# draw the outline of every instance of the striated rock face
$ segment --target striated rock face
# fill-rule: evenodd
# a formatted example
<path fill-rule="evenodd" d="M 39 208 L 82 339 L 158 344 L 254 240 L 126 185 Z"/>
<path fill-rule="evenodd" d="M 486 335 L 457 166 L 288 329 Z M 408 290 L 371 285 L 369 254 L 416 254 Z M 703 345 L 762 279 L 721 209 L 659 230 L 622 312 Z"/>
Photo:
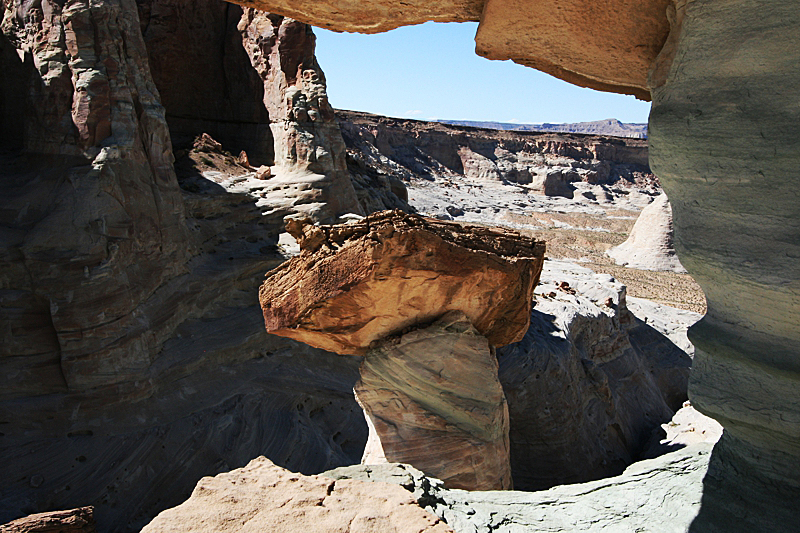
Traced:
<path fill-rule="evenodd" d="M 611 249 L 607 252 L 618 264 L 642 270 L 666 270 L 678 272 L 686 272 L 675 253 L 673 242 L 673 231 L 672 210 L 666 195 L 662 194 L 642 210 L 627 240 L 623 243 Z"/>
<path fill-rule="evenodd" d="M 696 531 L 750 531 L 754 529 L 791 530 L 797 527 L 797 502 L 800 497 L 800 315 L 800 205 L 797 201 L 800 123 L 796 80 L 800 79 L 800 15 L 794 2 L 776 2 L 765 12 L 758 3 L 743 1 L 722 4 L 704 0 L 678 3 L 672 60 L 661 79 L 654 78 L 653 107 L 650 120 L 652 162 L 672 203 L 675 225 L 675 245 L 683 264 L 702 287 L 709 303 L 706 316 L 690 329 L 689 336 L 696 348 L 689 393 L 695 409 L 718 420 L 726 431 L 715 448 L 704 489 L 703 508 L 694 527 Z"/>
<path fill-rule="evenodd" d="M 420 508 L 408 491 L 394 484 L 374 484 L 352 480 L 336 480 L 321 476 L 305 476 L 282 469 L 263 457 L 252 460 L 246 467 L 212 477 L 202 478 L 186 503 L 160 513 L 141 533 L 193 532 L 202 533 L 241 533 L 266 531 L 293 533 L 298 531 L 327 533 L 332 532 L 373 533 L 445 533 L 453 531 L 441 519 Z"/>
<path fill-rule="evenodd" d="M 463 310 L 478 331 L 494 345 L 504 345 L 519 339 L 528 327 L 530 299 L 543 261 L 544 245 L 515 232 L 466 226 L 391 211 L 373 214 L 355 224 L 316 227 L 299 223 L 292 230 L 304 252 L 269 273 L 259 293 L 267 331 L 341 354 L 364 354 L 371 343 L 416 324 L 430 321 L 450 310 Z"/>
<path fill-rule="evenodd" d="M 191 252 L 182 199 L 174 171 L 168 131 L 155 86 L 150 77 L 134 4 L 112 0 L 91 6 L 80 1 L 63 4 L 8 4 L 2 24 L 4 49 L 13 43 L 14 53 L 6 55 L 2 71 L 27 70 L 26 84 L 11 88 L 30 96 L 19 109 L 23 153 L 5 156 L 0 174 L 3 191 L 3 312 L 7 318 L 1 352 L 7 358 L 4 367 L 13 381 L 3 392 L 6 397 L 85 390 L 125 382 L 151 365 L 151 353 L 165 338 L 157 323 L 152 327 L 140 320 L 146 303 L 161 285 L 186 272 L 185 264 Z M 21 62 L 16 50 L 28 60 Z"/>
<path fill-rule="evenodd" d="M 497 131 L 447 124 L 390 118 L 349 111 L 337 111 L 343 135 L 348 148 L 348 158 L 364 169 L 371 169 L 372 173 L 407 182 L 416 176 L 431 179 L 443 177 L 456 178 L 462 177 L 492 181 L 506 181 L 524 185 L 532 192 L 552 196 L 573 197 L 573 183 L 581 181 L 596 184 L 608 184 L 623 180 L 632 181 L 652 178 L 647 163 L 647 144 L 645 140 L 607 137 L 519 131 Z"/>
<path fill-rule="evenodd" d="M 386 482 L 400 485 L 410 492 L 420 505 L 444 520 L 458 533 L 541 531 L 550 533 L 644 531 L 656 531 L 668 533 L 686 533 L 700 510 L 704 476 L 709 468 L 710 444 L 697 444 L 661 457 L 634 464 L 618 476 L 588 483 L 561 486 L 538 492 L 494 491 L 489 492 L 452 490 L 444 487 L 440 482 L 407 465 L 397 464 L 350 466 L 336 469 L 323 474 L 337 480 L 354 479 L 375 482 L 377 487 Z"/>
<path fill-rule="evenodd" d="M 361 366 L 360 378 L 355 387 L 356 398 L 370 420 L 370 436 L 362 463 L 401 462 L 410 464 L 443 481 L 448 487 L 472 490 L 510 489 L 512 484 L 509 460 L 508 411 L 503 390 L 497 377 L 498 366 L 496 357 L 486 338 L 479 334 L 461 311 L 451 311 L 431 325 L 382 341 L 370 349 Z"/>
<path fill-rule="evenodd" d="M 270 117 L 264 102 L 264 82 L 252 66 L 243 44 L 243 37 L 236 27 L 244 12 L 240 6 L 209 0 L 136 0 L 150 70 L 164 107 L 173 145 L 179 148 L 187 148 L 198 135 L 207 133 L 236 155 L 245 150 L 251 163 L 256 166 L 274 164 L 273 138 L 270 129 Z"/>
<path fill-rule="evenodd" d="M 279 178 L 267 183 L 271 211 L 288 213 L 299 212 L 318 221 L 331 222 L 344 213 L 362 213 L 347 172 L 343 141 L 327 98 L 324 75 L 314 56 L 315 38 L 309 26 L 284 17 L 211 0 L 189 1 L 138 0 L 142 29 L 155 82 L 159 89 L 174 143 L 185 148 L 198 134 L 208 133 L 235 154 L 245 151 L 252 165 L 278 165 L 274 172 Z"/>
<path fill-rule="evenodd" d="M 520 342 L 498 349 L 499 375 L 509 406 L 510 420 L 511 462 L 515 489 L 538 490 L 558 484 L 582 482 L 618 474 L 639 457 L 655 429 L 670 419 L 686 398 L 690 358 L 665 337 L 633 316 L 627 309 L 624 286 L 612 278 L 566 262 L 545 261 L 529 331 Z"/>
<path fill-rule="evenodd" d="M 84 507 L 76 509 L 35 514 L 0 525 L 0 533 L 96 533 L 96 528 L 92 507 Z"/>
<path fill-rule="evenodd" d="M 99 527 L 105 531 L 136 531 L 160 510 L 185 498 L 199 477 L 240 466 L 258 454 L 268 454 L 276 462 L 307 473 L 358 461 L 368 432 L 362 414 L 351 394 L 359 363 L 266 334 L 256 296 L 259 276 L 285 259 L 273 250 L 278 224 L 287 212 L 263 216 L 259 195 L 218 172 L 174 172 L 169 120 L 147 62 L 162 46 L 156 26 L 173 21 L 179 36 L 192 19 L 175 4 L 148 4 L 150 40 L 145 43 L 136 3 L 126 0 L 45 2 L 4 2 L 0 36 L 0 104 L 4 145 L 0 154 L 0 369 L 4 385 L 0 389 L 0 523 L 42 510 L 94 505 Z M 196 120 L 242 117 L 222 106 L 218 114 L 187 117 Z M 197 34 L 187 48 L 193 55 L 203 39 Z M 197 14 L 227 15 L 206 5 Z M 181 86 L 164 85 L 171 101 Z M 196 103 L 209 96 L 203 85 Z"/>

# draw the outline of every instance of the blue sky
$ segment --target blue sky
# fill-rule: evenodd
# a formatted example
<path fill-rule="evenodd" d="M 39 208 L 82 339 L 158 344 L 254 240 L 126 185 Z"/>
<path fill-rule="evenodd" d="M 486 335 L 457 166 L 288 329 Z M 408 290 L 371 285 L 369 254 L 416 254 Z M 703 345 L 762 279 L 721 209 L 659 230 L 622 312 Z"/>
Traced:
<path fill-rule="evenodd" d="M 334 107 L 423 120 L 445 119 L 530 123 L 555 122 L 576 122 L 615 118 L 625 122 L 646 123 L 650 105 L 632 97 L 579 88 L 540 72 L 508 61 L 490 61 L 475 55 L 474 38 L 478 23 L 430 23 L 400 28 L 383 34 L 367 35 L 338 33 L 314 28 L 317 39 L 317 58 L 327 78 L 330 102 Z"/>

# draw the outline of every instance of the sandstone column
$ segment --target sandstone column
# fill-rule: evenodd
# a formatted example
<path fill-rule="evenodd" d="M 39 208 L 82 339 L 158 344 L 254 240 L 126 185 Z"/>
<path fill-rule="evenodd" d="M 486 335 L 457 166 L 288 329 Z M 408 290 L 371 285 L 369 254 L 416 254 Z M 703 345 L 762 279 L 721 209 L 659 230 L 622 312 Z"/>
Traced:
<path fill-rule="evenodd" d="M 696 531 L 788 530 L 795 528 L 800 490 L 800 200 L 800 31 L 800 11 L 795 0 L 774 2 L 697 0 L 681 3 L 671 14 L 673 31 L 651 74 L 653 105 L 650 118 L 651 165 L 663 183 L 673 205 L 676 245 L 681 261 L 702 287 L 708 300 L 708 314 L 689 331 L 696 349 L 689 390 L 694 407 L 721 422 L 726 431 L 716 448 L 705 484 L 702 511 L 692 527 Z"/>
<path fill-rule="evenodd" d="M 331 222 L 344 213 L 363 214 L 346 166 L 345 145 L 332 107 L 328 101 L 325 77 L 315 57 L 315 37 L 310 26 L 287 17 L 246 8 L 238 25 L 244 47 L 255 70 L 264 82 L 263 102 L 268 112 L 275 149 L 275 163 L 286 176 L 283 180 L 292 190 L 294 205 L 307 204 L 304 213 L 319 222 Z"/>
<path fill-rule="evenodd" d="M 542 267 L 545 246 L 513 232 L 446 223 L 393 211 L 373 214 L 357 224 L 318 227 L 295 220 L 288 228 L 299 240 L 303 253 L 270 272 L 259 293 L 267 331 L 346 355 L 364 355 L 360 380 L 354 389 L 372 427 L 365 460 L 375 459 L 409 463 L 453 487 L 485 490 L 511 488 L 508 409 L 498 377 L 498 364 L 491 345 L 503 345 L 520 340 L 529 326 L 532 291 Z"/>
<path fill-rule="evenodd" d="M 368 417 L 370 433 L 362 464 L 390 462 L 410 464 L 443 480 L 451 488 L 478 489 L 512 489 L 509 455 L 509 415 L 505 396 L 498 377 L 498 361 L 486 338 L 477 331 L 461 311 L 449 311 L 433 324 L 398 336 L 385 339 L 369 350 L 361 366 L 360 378 L 355 387 L 356 398 Z"/>

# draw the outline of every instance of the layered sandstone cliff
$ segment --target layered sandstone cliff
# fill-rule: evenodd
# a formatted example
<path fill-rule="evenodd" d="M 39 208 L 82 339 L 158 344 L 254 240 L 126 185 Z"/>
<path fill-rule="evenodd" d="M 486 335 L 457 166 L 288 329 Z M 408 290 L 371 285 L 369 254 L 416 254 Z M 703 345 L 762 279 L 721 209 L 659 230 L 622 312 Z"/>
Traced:
<path fill-rule="evenodd" d="M 552 196 L 573 197 L 575 181 L 605 185 L 653 180 L 647 161 L 647 144 L 645 140 L 616 138 L 610 136 L 491 130 L 448 124 L 391 118 L 349 111 L 337 111 L 347 149 L 351 173 L 356 176 L 370 173 L 405 182 L 418 179 L 465 178 L 489 182 L 508 182 L 522 185 L 532 192 Z"/>
<path fill-rule="evenodd" d="M 0 355 L 4 385 L 0 391 L 0 467 L 5 482 L 0 490 L 0 523 L 40 510 L 95 504 L 99 527 L 106 531 L 135 531 L 158 511 L 183 499 L 199 477 L 243 465 L 256 454 L 267 453 L 277 462 L 308 473 L 358 460 L 368 432 L 352 393 L 359 361 L 333 361 L 334 355 L 265 334 L 257 301 L 258 277 L 285 259 L 273 248 L 285 216 L 300 211 L 285 200 L 265 206 L 264 189 L 243 187 L 241 176 L 210 169 L 190 168 L 175 175 L 171 136 L 191 138 L 211 126 L 229 150 L 249 150 L 255 165 L 273 158 L 268 112 L 263 100 L 264 82 L 247 55 L 249 38 L 237 28 L 243 11 L 231 5 L 104 0 L 97 2 L 4 2 L 0 41 L 0 108 L 2 112 L 0 243 Z M 313 37 L 302 41 L 276 39 L 273 70 L 313 53 Z M 330 176 L 303 170 L 315 203 L 327 209 L 326 186 L 342 181 L 332 162 Z M 327 141 L 313 130 L 305 139 L 318 153 Z M 301 26 L 276 16 L 274 34 Z M 352 204 L 332 208 L 326 217 L 360 209 L 352 194 Z M 186 51 L 187 64 L 175 65 L 175 55 Z M 299 74 L 315 66 L 296 62 Z M 204 152 L 210 162 L 223 156 Z M 191 65 L 200 56 L 210 60 Z"/>

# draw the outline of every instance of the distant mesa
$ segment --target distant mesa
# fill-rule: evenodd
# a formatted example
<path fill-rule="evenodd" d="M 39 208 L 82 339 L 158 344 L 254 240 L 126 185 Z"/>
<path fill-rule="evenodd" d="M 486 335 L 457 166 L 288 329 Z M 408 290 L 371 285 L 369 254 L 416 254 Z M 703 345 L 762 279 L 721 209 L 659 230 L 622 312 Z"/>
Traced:
<path fill-rule="evenodd" d="M 557 132 L 587 134 L 603 135 L 647 139 L 647 123 L 624 123 L 614 118 L 595 121 L 572 123 L 550 123 L 528 124 L 456 120 L 439 120 L 437 121 L 446 124 L 480 128 L 513 131 Z"/>

